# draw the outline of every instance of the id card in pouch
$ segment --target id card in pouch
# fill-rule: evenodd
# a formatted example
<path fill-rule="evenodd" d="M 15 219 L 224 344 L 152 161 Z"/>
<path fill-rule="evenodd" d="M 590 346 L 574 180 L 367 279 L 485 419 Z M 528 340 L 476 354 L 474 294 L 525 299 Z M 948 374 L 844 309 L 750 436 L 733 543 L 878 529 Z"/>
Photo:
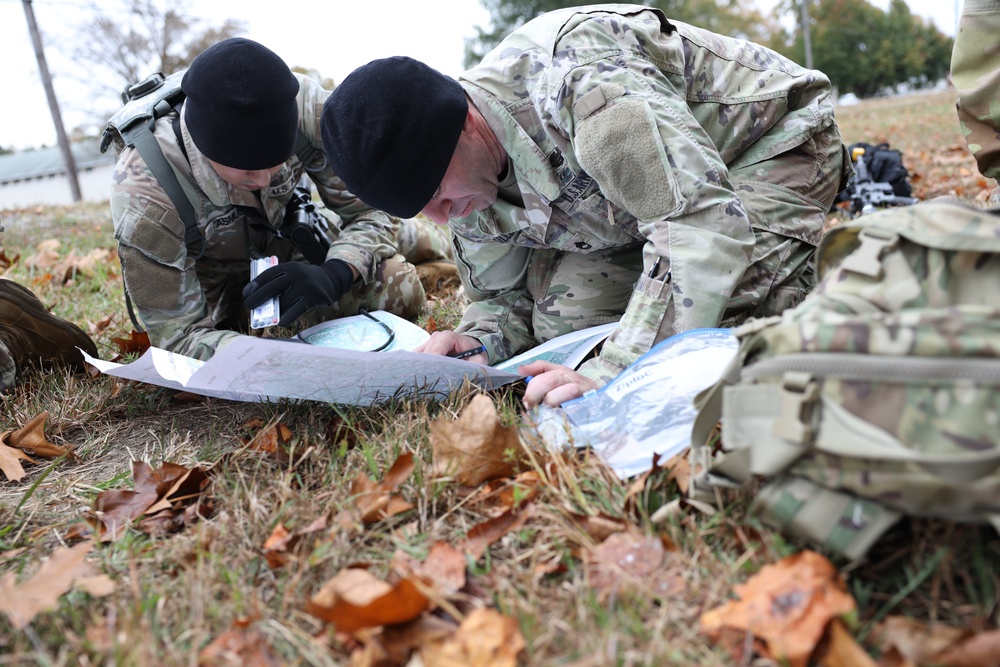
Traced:
<path fill-rule="evenodd" d="M 257 329 L 277 325 L 280 319 L 280 306 L 278 297 L 274 297 L 251 310 L 250 325 L 252 329 Z M 252 281 L 266 269 L 279 264 L 276 255 L 271 257 L 251 259 L 250 272 L 250 277 Z"/>

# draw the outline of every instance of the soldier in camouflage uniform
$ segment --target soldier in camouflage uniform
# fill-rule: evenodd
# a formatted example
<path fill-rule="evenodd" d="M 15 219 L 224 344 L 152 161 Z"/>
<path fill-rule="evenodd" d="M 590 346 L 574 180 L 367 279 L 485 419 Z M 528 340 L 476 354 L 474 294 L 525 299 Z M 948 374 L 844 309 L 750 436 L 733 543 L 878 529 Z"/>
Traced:
<path fill-rule="evenodd" d="M 486 351 L 470 360 L 494 363 L 562 333 L 620 320 L 599 354 L 576 373 L 541 361 L 519 370 L 534 376 L 525 393 L 526 405 L 559 403 L 605 383 L 663 338 L 692 328 L 736 325 L 751 316 L 771 315 L 797 303 L 815 282 L 811 260 L 827 214 L 850 169 L 834 117 L 829 80 L 821 72 L 806 70 L 767 48 L 666 19 L 658 9 L 627 5 L 602 5 L 553 11 L 523 25 L 456 82 L 409 58 L 377 60 L 352 73 L 330 97 L 323 111 L 323 138 L 330 160 L 349 188 L 371 204 L 401 216 L 421 211 L 436 222 L 451 222 L 460 274 L 473 302 L 454 332 L 438 332 L 420 350 L 442 354 L 484 346 Z M 375 168 L 389 160 L 395 169 Z"/>
<path fill-rule="evenodd" d="M 320 147 L 306 165 L 293 150 L 299 132 L 319 147 L 319 113 L 329 93 L 311 78 L 294 74 L 277 55 L 254 41 L 236 38 L 213 45 L 194 60 L 181 82 L 186 97 L 179 113 L 171 112 L 156 121 L 153 136 L 184 187 L 196 189 L 195 214 L 204 252 L 197 258 L 185 243 L 185 226 L 175 206 L 136 148 L 126 148 L 120 153 L 112 180 L 111 209 L 127 293 L 136 316 L 155 346 L 203 360 L 248 329 L 249 310 L 273 297 L 280 298 L 281 326 L 303 326 L 364 310 L 385 310 L 412 320 L 425 302 L 425 293 L 413 263 L 450 259 L 451 250 L 448 236 L 427 221 L 398 220 L 362 202 L 348 190 L 327 163 Z M 299 249 L 277 233 L 285 222 L 286 208 L 303 173 L 309 177 L 326 207 L 320 210 L 331 224 L 320 232 L 331 243 L 324 264 L 306 263 Z M 250 281 L 250 259 L 273 255 L 281 262 Z"/>
<path fill-rule="evenodd" d="M 30 366 L 66 366 L 84 370 L 83 358 L 77 348 L 83 349 L 93 357 L 97 357 L 97 349 L 90 337 L 75 325 L 48 312 L 40 301 L 30 290 L 10 280 L 0 278 L 0 394 L 13 388 L 18 371 Z"/>
<path fill-rule="evenodd" d="M 957 108 L 961 127 L 969 148 L 976 159 L 980 171 L 986 178 L 1000 179 L 1000 63 L 996 55 L 997 35 L 1000 30 L 1000 0 L 965 0 L 952 54 L 951 73 L 952 81 L 959 93 Z M 990 199 L 991 206 L 1000 206 L 1000 190 L 995 189 Z"/>

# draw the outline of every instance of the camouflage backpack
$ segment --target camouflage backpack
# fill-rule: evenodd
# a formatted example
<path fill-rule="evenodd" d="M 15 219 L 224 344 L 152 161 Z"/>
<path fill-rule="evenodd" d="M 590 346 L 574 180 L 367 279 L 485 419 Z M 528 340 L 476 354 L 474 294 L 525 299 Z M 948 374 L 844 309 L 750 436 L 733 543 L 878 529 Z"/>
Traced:
<path fill-rule="evenodd" d="M 767 524 L 851 558 L 860 557 L 903 514 L 991 523 L 1000 530 L 1000 221 L 999 212 L 983 211 L 952 203 L 931 202 L 876 212 L 833 228 L 823 238 L 816 253 L 819 285 L 800 305 L 778 316 L 749 322 L 734 331 L 740 340 L 739 352 L 718 383 L 698 396 L 691 451 L 696 473 L 691 492 L 694 499 L 714 500 L 713 486 L 740 486 L 761 475 L 766 481 L 753 506 Z M 721 451 L 715 453 L 706 441 L 721 417 Z"/>

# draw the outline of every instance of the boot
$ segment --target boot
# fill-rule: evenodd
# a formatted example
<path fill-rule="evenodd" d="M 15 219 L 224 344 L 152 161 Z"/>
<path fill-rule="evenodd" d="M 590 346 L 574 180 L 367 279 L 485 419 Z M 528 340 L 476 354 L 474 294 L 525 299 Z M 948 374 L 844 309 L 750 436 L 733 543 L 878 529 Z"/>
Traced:
<path fill-rule="evenodd" d="M 447 287 L 457 287 L 460 281 L 455 263 L 450 261 L 436 261 L 420 263 L 415 265 L 418 276 L 428 295 L 439 293 Z"/>
<path fill-rule="evenodd" d="M 7 348 L 19 368 L 29 364 L 54 365 L 67 365 L 84 370 L 83 358 L 77 347 L 96 357 L 97 349 L 90 337 L 75 325 L 48 312 L 38 298 L 29 290 L 10 280 L 0 279 L 0 338 Z"/>

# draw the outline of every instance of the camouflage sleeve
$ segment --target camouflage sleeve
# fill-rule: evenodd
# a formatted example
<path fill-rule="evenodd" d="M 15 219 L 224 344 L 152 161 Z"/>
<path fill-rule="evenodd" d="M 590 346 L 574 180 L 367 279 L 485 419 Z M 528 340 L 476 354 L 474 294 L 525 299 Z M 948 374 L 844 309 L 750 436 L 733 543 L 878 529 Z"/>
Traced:
<path fill-rule="evenodd" d="M 152 345 L 193 358 L 206 359 L 239 334 L 231 331 L 218 330 L 204 289 L 197 275 L 193 258 L 189 257 L 184 241 L 184 225 L 165 193 L 155 180 L 136 150 L 126 149 L 117 163 L 111 191 L 110 207 L 123 270 L 123 278 L 135 315 L 147 332 Z"/>
<path fill-rule="evenodd" d="M 491 364 L 511 357 L 536 343 L 530 325 L 533 301 L 526 288 L 526 277 L 532 254 L 531 248 L 497 243 L 479 243 L 454 235 L 456 263 L 470 303 L 455 331 L 478 339 L 487 349 Z"/>
<path fill-rule="evenodd" d="M 958 118 L 970 151 L 976 159 L 980 172 L 987 178 L 1000 178 L 1000 106 L 996 102 L 1000 86 L 1000 58 L 996 54 L 996 36 L 1000 30 L 1000 3 L 996 0 L 966 0 L 963 6 L 958 33 L 955 40 L 951 63 L 951 77 L 959 95 L 957 104 Z"/>
<path fill-rule="evenodd" d="M 339 259 L 348 263 L 359 271 L 364 282 L 369 283 L 374 279 L 375 267 L 379 262 L 396 254 L 396 237 L 399 227 L 399 220 L 381 211 L 372 208 L 350 193 L 343 182 L 330 168 L 322 154 L 318 154 L 312 164 L 305 165 L 306 170 L 317 189 L 320 198 L 328 209 L 341 219 L 341 233 L 328 252 L 327 257 Z M 297 74 L 300 82 L 300 92 L 298 99 L 300 106 L 300 127 L 321 151 L 320 123 L 323 104 L 330 93 L 313 80 Z"/>
<path fill-rule="evenodd" d="M 734 289 L 749 264 L 755 236 L 741 201 L 729 181 L 727 168 L 712 139 L 692 115 L 685 99 L 683 78 L 674 80 L 639 58 L 633 62 L 619 55 L 612 61 L 593 62 L 573 69 L 566 78 L 567 95 L 560 112 L 563 125 L 570 128 L 574 151 L 583 169 L 598 182 L 605 197 L 639 218 L 639 229 L 645 238 L 646 276 L 639 280 L 619 326 L 605 344 L 600 357 L 588 363 L 581 372 L 603 384 L 666 336 L 693 328 L 717 326 Z"/>

